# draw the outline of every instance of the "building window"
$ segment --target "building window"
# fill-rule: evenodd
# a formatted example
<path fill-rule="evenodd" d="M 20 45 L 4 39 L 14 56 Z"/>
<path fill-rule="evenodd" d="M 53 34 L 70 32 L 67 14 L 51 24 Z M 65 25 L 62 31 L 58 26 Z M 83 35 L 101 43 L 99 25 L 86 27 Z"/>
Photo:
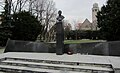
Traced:
<path fill-rule="evenodd" d="M 97 9 L 94 10 L 97 12 Z"/>

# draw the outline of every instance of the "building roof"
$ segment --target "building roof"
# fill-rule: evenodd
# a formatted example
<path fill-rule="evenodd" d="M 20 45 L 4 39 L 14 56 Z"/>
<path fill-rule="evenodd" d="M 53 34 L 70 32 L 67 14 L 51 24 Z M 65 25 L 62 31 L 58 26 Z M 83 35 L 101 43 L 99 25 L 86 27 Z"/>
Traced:
<path fill-rule="evenodd" d="M 91 22 L 87 19 L 84 19 L 86 20 L 82 23 L 80 28 L 82 29 L 80 30 L 91 30 L 92 24 L 91 26 Z"/>

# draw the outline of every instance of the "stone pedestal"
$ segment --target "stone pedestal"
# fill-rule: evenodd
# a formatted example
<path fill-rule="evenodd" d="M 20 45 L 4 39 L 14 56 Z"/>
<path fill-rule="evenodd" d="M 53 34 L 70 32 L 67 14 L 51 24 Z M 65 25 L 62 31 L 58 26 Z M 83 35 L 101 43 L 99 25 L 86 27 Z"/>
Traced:
<path fill-rule="evenodd" d="M 63 52 L 64 48 L 64 30 L 62 21 L 64 18 L 64 16 L 60 14 L 62 14 L 62 11 L 59 10 L 58 13 L 59 16 L 57 18 L 58 22 L 56 24 L 56 54 L 58 55 L 62 55 L 64 51 Z"/>
<path fill-rule="evenodd" d="M 62 22 L 58 22 L 56 25 L 56 32 L 57 30 L 56 35 L 56 54 L 58 55 L 62 55 L 64 52 L 64 31 Z"/>

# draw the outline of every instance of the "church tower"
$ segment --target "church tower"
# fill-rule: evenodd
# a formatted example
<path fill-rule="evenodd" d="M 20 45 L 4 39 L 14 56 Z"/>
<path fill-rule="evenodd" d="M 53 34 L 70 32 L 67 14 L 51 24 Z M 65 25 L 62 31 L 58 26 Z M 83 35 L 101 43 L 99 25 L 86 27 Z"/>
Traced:
<path fill-rule="evenodd" d="M 97 13 L 99 10 L 99 8 L 98 3 L 94 3 L 93 5 L 92 12 L 92 22 L 93 28 L 91 29 L 95 30 L 99 30 L 97 28 L 97 16 L 96 18 Z"/>

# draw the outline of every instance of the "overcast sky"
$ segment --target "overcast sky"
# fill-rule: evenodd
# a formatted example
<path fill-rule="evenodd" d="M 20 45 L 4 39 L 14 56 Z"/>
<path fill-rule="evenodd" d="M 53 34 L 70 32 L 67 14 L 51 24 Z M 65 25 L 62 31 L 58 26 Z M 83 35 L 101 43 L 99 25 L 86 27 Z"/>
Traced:
<path fill-rule="evenodd" d="M 81 22 L 83 22 L 87 17 L 91 22 L 92 18 L 92 10 L 91 10 L 94 3 L 98 3 L 100 8 L 102 6 L 103 6 L 104 3 L 105 5 L 107 0 L 52 0 L 56 3 L 56 7 L 58 10 L 62 10 L 63 12 L 64 17 L 65 15 L 65 19 L 71 21 L 69 22 L 73 22 L 75 20 Z"/>
<path fill-rule="evenodd" d="M 87 17 L 91 22 L 92 20 L 92 10 L 91 10 L 93 6 L 94 3 L 98 3 L 100 8 L 102 6 L 103 6 L 104 3 L 105 5 L 107 0 L 52 0 L 56 3 L 56 7 L 58 10 L 62 10 L 63 12 L 64 17 L 65 15 L 65 20 L 67 20 L 71 22 L 76 21 L 83 22 Z M 0 0 L 1 3 L 2 0 Z"/>

